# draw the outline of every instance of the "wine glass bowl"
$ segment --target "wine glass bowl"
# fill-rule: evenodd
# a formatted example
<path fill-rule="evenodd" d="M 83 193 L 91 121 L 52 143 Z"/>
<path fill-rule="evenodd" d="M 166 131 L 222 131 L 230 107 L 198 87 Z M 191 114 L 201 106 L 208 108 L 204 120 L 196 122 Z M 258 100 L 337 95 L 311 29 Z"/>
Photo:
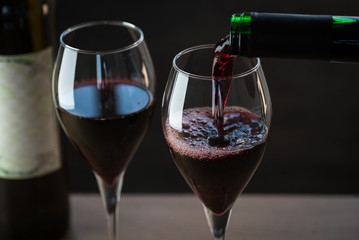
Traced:
<path fill-rule="evenodd" d="M 211 230 L 216 239 L 223 239 L 233 204 L 248 183 L 258 166 L 263 156 L 267 144 L 271 118 L 271 103 L 268 89 L 259 59 L 241 58 L 235 58 L 233 68 L 233 76 L 223 76 L 215 79 L 211 75 L 214 45 L 201 45 L 184 50 L 174 58 L 173 64 L 165 90 L 162 103 L 162 126 L 164 135 L 174 161 L 177 167 L 190 187 L 203 204 Z M 230 89 L 223 111 L 223 131 L 219 131 L 214 120 L 213 81 L 227 81 L 226 88 Z"/>
<path fill-rule="evenodd" d="M 60 36 L 60 44 L 53 75 L 53 98 L 58 118 L 67 136 L 92 169 L 96 177 L 104 203 L 109 223 L 109 233 L 110 239 L 118 239 L 118 211 L 117 204 L 119 200 L 124 173 L 143 138 L 149 125 L 154 107 L 155 83 L 155 77 L 154 70 L 150 55 L 147 49 L 142 31 L 137 27 L 127 22 L 111 21 L 100 21 L 81 24 L 68 29 Z"/>

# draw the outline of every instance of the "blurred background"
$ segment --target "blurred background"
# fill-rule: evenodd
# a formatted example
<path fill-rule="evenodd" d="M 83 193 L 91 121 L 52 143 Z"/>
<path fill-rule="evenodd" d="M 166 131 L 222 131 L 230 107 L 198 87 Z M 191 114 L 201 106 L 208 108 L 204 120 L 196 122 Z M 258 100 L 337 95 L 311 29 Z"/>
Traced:
<path fill-rule="evenodd" d="M 327 62 L 303 60 L 273 59 L 261 59 L 271 93 L 273 105 L 273 115 L 271 139 L 262 163 L 244 192 L 251 193 L 303 193 L 332 194 L 359 194 L 359 159 L 357 151 L 359 147 L 359 126 L 357 122 L 359 114 L 359 64 L 336 64 Z M 132 1 L 110 0 L 95 1 L 81 0 L 57 0 L 57 35 L 72 25 L 95 20 L 119 20 L 131 22 L 142 29 L 155 66 L 157 78 L 157 104 L 154 118 L 149 130 L 138 151 L 127 170 L 123 188 L 123 192 L 140 193 L 156 192 L 155 193 L 191 192 L 173 163 L 162 134 L 160 115 L 161 99 L 174 56 L 181 50 L 196 45 L 216 42 L 229 33 L 229 21 L 232 13 L 247 11 L 318 14 L 359 16 L 359 0 L 341 0 L 340 2 L 332 0 L 252 0 L 248 1 L 228 0 L 214 0 L 148 1 L 142 0 Z M 85 162 L 66 139 L 64 146 L 64 152 L 68 167 L 70 190 L 74 192 L 98 192 L 94 176 Z"/>

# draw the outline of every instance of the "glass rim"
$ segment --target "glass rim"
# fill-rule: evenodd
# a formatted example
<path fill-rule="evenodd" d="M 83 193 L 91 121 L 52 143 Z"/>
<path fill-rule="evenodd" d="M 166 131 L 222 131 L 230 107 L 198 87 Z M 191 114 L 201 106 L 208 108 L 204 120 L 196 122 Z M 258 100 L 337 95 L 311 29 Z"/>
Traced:
<path fill-rule="evenodd" d="M 219 79 L 222 80 L 240 78 L 249 75 L 257 70 L 260 66 L 261 65 L 260 58 L 247 58 L 250 59 L 255 59 L 257 63 L 253 67 L 246 71 L 229 76 L 214 78 L 211 76 L 205 76 L 192 73 L 190 73 L 180 68 L 176 63 L 177 60 L 184 55 L 191 52 L 198 50 L 210 48 L 214 48 L 215 44 L 202 44 L 204 45 L 199 45 L 188 48 L 184 50 L 183 50 L 176 55 L 173 60 L 173 66 L 175 70 L 189 77 L 194 78 L 205 80 Z"/>
<path fill-rule="evenodd" d="M 65 48 L 67 48 L 80 53 L 94 54 L 98 55 L 99 53 L 104 54 L 116 53 L 125 51 L 136 47 L 141 44 L 144 40 L 144 36 L 143 32 L 140 28 L 133 24 L 125 21 L 115 21 L 117 20 L 111 21 L 105 20 L 103 21 L 94 21 L 81 23 L 68 28 L 61 33 L 60 38 L 60 44 Z M 71 46 L 71 45 L 66 43 L 63 38 L 70 33 L 80 29 L 92 26 L 99 26 L 101 25 L 109 25 L 120 26 L 137 31 L 139 33 L 139 37 L 137 40 L 130 44 L 126 46 L 109 50 L 100 51 L 92 50 L 81 49 L 76 47 Z"/>

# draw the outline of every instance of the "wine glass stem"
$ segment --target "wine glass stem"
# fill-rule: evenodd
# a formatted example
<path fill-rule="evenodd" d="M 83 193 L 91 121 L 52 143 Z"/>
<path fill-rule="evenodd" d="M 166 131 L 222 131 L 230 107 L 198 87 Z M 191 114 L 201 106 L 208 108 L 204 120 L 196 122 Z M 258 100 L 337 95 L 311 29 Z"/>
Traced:
<path fill-rule="evenodd" d="M 220 215 L 214 213 L 210 210 L 205 207 L 204 208 L 204 209 L 206 216 L 211 232 L 216 240 L 225 240 L 225 235 L 230 218 L 231 214 L 231 209 L 228 210 L 224 213 Z"/>
<path fill-rule="evenodd" d="M 95 174 L 100 191 L 104 206 L 107 220 L 108 232 L 108 240 L 119 240 L 119 213 L 118 204 L 120 200 L 121 191 L 122 187 L 123 179 L 125 171 L 123 171 L 116 182 L 110 186 L 102 180 L 100 176 L 95 173 Z"/>

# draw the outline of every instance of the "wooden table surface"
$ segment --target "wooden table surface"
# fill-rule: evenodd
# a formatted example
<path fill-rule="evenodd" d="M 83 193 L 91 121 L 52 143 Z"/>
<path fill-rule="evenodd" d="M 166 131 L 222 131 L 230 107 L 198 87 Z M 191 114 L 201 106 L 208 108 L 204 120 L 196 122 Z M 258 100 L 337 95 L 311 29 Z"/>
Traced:
<path fill-rule="evenodd" d="M 261 195 L 243 194 L 237 201 L 233 209 L 232 215 L 226 237 L 227 240 L 310 240 L 314 239 L 329 240 L 359 240 L 359 196 L 338 196 L 326 195 L 322 196 L 310 195 Z M 198 199 L 191 194 L 123 194 L 120 204 L 120 235 L 122 240 L 182 240 L 186 239 L 207 240 L 212 240 L 202 207 Z M 71 196 L 72 216 L 70 233 L 64 240 L 107 240 L 106 224 L 102 202 L 98 194 L 75 194 Z"/>

